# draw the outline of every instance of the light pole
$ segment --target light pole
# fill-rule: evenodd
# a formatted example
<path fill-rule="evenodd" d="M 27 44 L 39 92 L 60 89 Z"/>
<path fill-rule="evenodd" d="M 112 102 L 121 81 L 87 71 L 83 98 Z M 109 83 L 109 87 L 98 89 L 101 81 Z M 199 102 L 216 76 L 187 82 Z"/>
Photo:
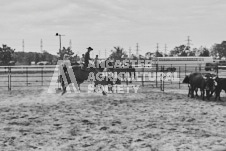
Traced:
<path fill-rule="evenodd" d="M 66 35 L 62 35 L 58 33 L 56 33 L 56 36 L 59 36 L 60 49 L 59 50 L 59 60 L 61 56 L 61 54 L 60 56 L 61 52 L 61 36 L 65 36 Z M 59 81 L 58 83 L 58 90 L 62 90 L 61 89 L 59 86 Z M 58 78 L 59 76 L 59 71 L 58 73 Z"/>
<path fill-rule="evenodd" d="M 62 35 L 58 33 L 56 33 L 56 36 L 59 36 L 59 45 L 60 43 L 59 55 L 60 57 L 61 49 L 61 36 L 65 36 L 66 35 Z"/>

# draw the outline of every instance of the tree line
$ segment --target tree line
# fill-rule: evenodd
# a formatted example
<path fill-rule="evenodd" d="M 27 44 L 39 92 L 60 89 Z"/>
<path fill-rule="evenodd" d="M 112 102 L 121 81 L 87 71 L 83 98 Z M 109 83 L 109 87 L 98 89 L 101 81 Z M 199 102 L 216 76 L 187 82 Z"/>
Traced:
<path fill-rule="evenodd" d="M 13 65 L 15 64 L 28 65 L 32 64 L 32 62 L 36 64 L 41 61 L 47 61 L 51 64 L 56 64 L 58 60 L 62 60 L 64 55 L 67 54 L 70 56 L 70 61 L 73 63 L 77 62 L 81 59 L 80 58 L 77 54 L 74 54 L 73 49 L 72 51 L 70 47 L 63 47 L 63 49 L 58 52 L 57 55 L 53 55 L 47 52 L 48 51 L 43 51 L 43 53 L 33 52 L 15 52 L 15 49 L 14 49 L 10 47 L 5 44 L 4 43 L 0 49 L 0 65 Z M 188 46 L 184 45 L 177 46 L 167 54 L 165 54 L 162 52 L 157 52 L 153 53 L 152 52 L 153 56 L 159 57 L 166 56 L 213 56 L 213 57 L 221 59 L 222 58 L 226 58 L 226 41 L 223 41 L 219 44 L 215 44 L 209 49 L 205 47 L 195 48 L 191 50 Z M 108 57 L 117 60 L 123 60 L 121 59 L 126 58 L 130 57 L 132 59 L 139 59 L 142 57 L 136 55 L 128 56 L 128 55 L 124 49 L 118 46 L 111 50 L 111 53 Z"/>
<path fill-rule="evenodd" d="M 32 62 L 37 63 L 41 61 L 47 61 L 51 63 L 57 62 L 57 56 L 49 53 L 47 51 L 43 51 L 43 53 L 33 52 L 15 52 L 15 49 L 13 49 L 10 47 L 4 44 L 0 48 L 0 65 L 13 65 L 17 64 L 22 65 L 31 65 Z"/>

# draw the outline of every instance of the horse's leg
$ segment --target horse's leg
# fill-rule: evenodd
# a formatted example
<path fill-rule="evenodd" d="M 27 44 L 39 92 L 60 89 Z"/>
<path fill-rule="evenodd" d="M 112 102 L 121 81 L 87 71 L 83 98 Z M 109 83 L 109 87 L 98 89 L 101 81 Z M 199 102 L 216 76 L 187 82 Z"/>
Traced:
<path fill-rule="evenodd" d="M 218 95 L 218 90 L 216 90 L 215 93 L 215 101 L 217 101 Z"/>
<path fill-rule="evenodd" d="M 189 98 L 190 94 L 190 86 L 188 84 L 188 95 L 187 95 Z"/>
<path fill-rule="evenodd" d="M 102 85 L 101 87 L 103 96 L 104 95 L 108 95 L 107 94 L 104 89 Z"/>
<path fill-rule="evenodd" d="M 205 89 L 201 89 L 202 95 L 202 100 L 206 99 L 205 98 Z"/>
<path fill-rule="evenodd" d="M 112 93 L 113 93 L 113 88 L 112 90 L 113 84 L 110 84 L 110 87 L 108 84 L 108 91 Z"/>
<path fill-rule="evenodd" d="M 215 92 L 216 97 L 215 95 L 215 100 L 216 102 L 218 98 L 219 101 L 221 101 L 220 94 L 221 91 L 217 90 Z"/>
<path fill-rule="evenodd" d="M 195 87 L 191 85 L 191 98 L 194 98 L 194 89 Z"/>
<path fill-rule="evenodd" d="M 132 83 L 132 73 L 130 71 L 129 73 L 130 77 L 129 75 L 130 79 L 130 83 Z"/>
<path fill-rule="evenodd" d="M 63 91 L 61 95 L 64 95 L 62 94 L 66 93 L 66 87 L 64 83 L 63 79 L 61 79 L 61 83 L 62 89 Z"/>
<path fill-rule="evenodd" d="M 191 88 L 192 87 L 188 86 L 188 98 L 191 94 Z"/>
<path fill-rule="evenodd" d="M 206 97 L 208 101 L 210 98 L 210 91 L 208 90 L 206 90 Z"/>
<path fill-rule="evenodd" d="M 96 92 L 96 88 L 98 87 L 96 87 L 97 85 L 95 81 L 94 86 L 94 92 Z"/>

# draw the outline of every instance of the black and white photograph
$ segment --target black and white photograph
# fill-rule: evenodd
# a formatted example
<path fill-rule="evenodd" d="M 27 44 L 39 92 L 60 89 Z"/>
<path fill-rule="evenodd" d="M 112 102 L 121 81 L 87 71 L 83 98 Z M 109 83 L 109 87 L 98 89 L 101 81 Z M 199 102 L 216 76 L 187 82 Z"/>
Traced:
<path fill-rule="evenodd" d="M 220 0 L 67 0 L 0 0 L 0 105 L 0 151 L 226 151 L 226 17 L 226 1 Z"/>

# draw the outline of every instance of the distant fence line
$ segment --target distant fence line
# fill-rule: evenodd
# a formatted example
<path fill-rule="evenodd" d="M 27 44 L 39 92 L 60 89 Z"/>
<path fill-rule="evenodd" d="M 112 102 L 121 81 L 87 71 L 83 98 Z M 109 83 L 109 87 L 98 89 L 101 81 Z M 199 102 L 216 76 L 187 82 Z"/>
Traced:
<path fill-rule="evenodd" d="M 50 82 L 54 75 L 54 70 L 55 72 L 58 66 L 54 65 L 48 65 L 46 66 L 0 66 L 0 87 L 8 87 L 9 92 L 14 87 L 45 86 L 49 86 Z M 181 65 L 176 66 L 168 65 L 160 65 L 156 64 L 150 68 L 146 67 L 142 67 L 136 68 L 136 72 L 140 72 L 142 74 L 138 76 L 142 79 L 138 82 L 143 86 L 147 85 L 151 85 L 153 87 L 160 88 L 161 91 L 164 91 L 165 88 L 174 88 L 176 87 L 181 88 L 182 80 L 185 76 L 186 75 L 192 72 L 206 72 L 204 68 L 205 67 L 199 66 Z M 166 78 L 167 73 L 168 74 L 171 73 L 171 75 L 176 75 L 174 74 L 175 72 L 177 77 Z M 149 79 L 147 75 L 144 74 L 148 72 L 154 75 L 151 76 L 152 80 Z M 128 79 L 124 81 L 128 85 L 129 82 Z M 218 75 L 218 70 L 214 72 Z M 180 80 L 175 80 L 175 78 L 177 78 Z M 174 68 L 169 68 L 169 67 L 173 67 Z M 174 71 L 171 70 L 176 70 Z M 58 77 L 53 77 L 56 78 Z M 58 86 L 59 88 L 59 83 Z"/>

